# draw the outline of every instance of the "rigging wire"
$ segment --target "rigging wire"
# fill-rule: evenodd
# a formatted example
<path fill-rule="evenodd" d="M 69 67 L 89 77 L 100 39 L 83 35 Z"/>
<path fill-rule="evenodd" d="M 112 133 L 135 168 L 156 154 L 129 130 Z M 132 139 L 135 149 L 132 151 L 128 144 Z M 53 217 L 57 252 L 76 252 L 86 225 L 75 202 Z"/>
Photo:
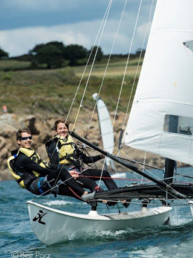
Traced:
<path fill-rule="evenodd" d="M 141 9 L 143 0 L 141 0 L 139 5 L 137 14 L 134 28 L 131 42 L 129 51 L 126 63 L 124 72 L 121 84 L 121 87 L 119 93 L 116 109 L 113 120 L 113 126 L 114 128 L 115 121 L 118 111 L 118 109 L 120 101 L 121 95 L 123 90 L 123 86 L 125 81 L 126 75 L 126 73 L 128 66 L 130 58 L 131 52 L 133 45 L 134 40 L 136 32 L 136 30 L 138 22 Z M 118 148 L 118 151 L 117 156 L 119 156 L 120 151 L 121 147 L 121 143 Z M 127 116 L 127 111 L 126 114 Z M 125 118 L 126 120 L 126 117 Z"/>
<path fill-rule="evenodd" d="M 113 120 L 113 126 L 114 128 L 114 124 L 118 109 L 118 107 L 120 100 L 121 95 L 123 86 L 125 80 L 126 72 L 128 65 L 130 57 L 132 46 L 133 48 L 133 43 L 135 35 L 140 13 L 143 0 L 141 0 L 140 3 L 138 10 L 137 16 L 136 19 L 133 33 L 131 42 L 128 56 L 125 69 L 124 74 L 121 85 L 121 89 L 120 90 L 118 99 L 116 109 Z M 101 84 L 99 90 L 98 94 L 98 98 L 99 98 L 103 85 L 105 77 L 107 72 L 111 57 L 114 48 L 115 42 L 116 44 L 117 37 L 120 27 L 125 10 L 126 6 L 128 1 L 126 0 L 124 3 L 124 5 L 121 14 L 116 32 L 113 43 L 112 45 L 110 54 L 107 62 L 105 71 L 104 72 Z M 97 99 L 95 103 L 95 104 L 91 118 L 87 131 L 90 128 L 91 122 L 93 118 L 95 109 L 96 109 Z M 105 160 L 104 163 L 105 165 Z"/>
<path fill-rule="evenodd" d="M 53 192 L 53 190 L 66 182 L 72 178 L 70 178 L 60 183 L 56 182 L 58 183 L 51 188 L 45 192 L 35 198 L 39 198 L 39 197 L 48 193 L 50 193 L 50 191 Z M 166 193 L 166 197 L 167 195 L 167 190 L 166 190 L 161 187 L 157 185 L 157 188 L 165 191 Z M 173 199 L 179 199 L 176 196 L 171 193 L 169 194 L 175 198 Z M 175 190 L 176 189 L 172 188 L 169 184 L 168 186 L 167 184 L 168 188 Z M 180 199 L 181 202 L 185 204 L 187 203 L 185 201 Z M 150 171 L 146 169 L 147 172 L 151 173 L 150 174 L 156 176 L 152 173 L 150 172 L 152 171 Z M 81 175 L 84 171 L 85 170 L 83 170 L 79 173 L 81 177 Z M 107 177 L 102 177 L 102 174 L 100 177 L 100 182 L 102 178 L 106 178 Z M 159 179 L 159 177 L 154 177 L 156 178 L 163 182 L 165 181 Z M 135 176 L 136 172 L 133 171 L 132 172 Z M 79 197 L 78 195 L 79 199 L 81 199 L 80 195 Z M 93 176 L 93 178 L 97 178 L 95 177 Z M 76 195 L 75 195 L 76 197 L 78 196 Z M 86 169 L 87 169 L 86 167 L 85 171 Z M 86 177 L 88 177 L 87 175 Z M 111 201 L 110 199 L 109 201 Z M 62 167 L 61 168 L 62 170 Z M 72 192 L 73 194 L 73 191 Z"/>
<path fill-rule="evenodd" d="M 148 23 L 146 27 L 146 29 L 143 40 L 139 58 L 133 82 L 131 89 L 131 93 L 130 94 L 128 103 L 127 108 L 125 113 L 125 117 L 123 121 L 123 125 L 122 128 L 124 128 L 126 124 L 126 122 L 128 119 L 129 108 L 131 104 L 132 96 L 134 91 L 134 87 L 136 83 L 138 72 L 139 74 L 139 68 L 142 57 L 142 52 L 145 46 L 145 43 L 147 39 L 148 31 L 150 30 L 151 24 L 150 22 L 152 18 L 153 6 L 153 4 L 155 0 L 152 0 L 149 12 L 149 18 Z"/>
<path fill-rule="evenodd" d="M 143 164 L 142 171 L 145 172 L 145 168 L 146 156 L 146 152 L 144 152 L 144 159 Z M 141 184 L 143 181 L 144 177 L 142 175 L 141 180 Z"/>
<path fill-rule="evenodd" d="M 170 185 L 165 183 L 164 180 L 160 180 L 160 178 L 153 173 L 152 174 L 151 170 L 145 169 L 145 171 L 149 173 L 151 176 L 155 177 L 155 179 L 159 180 L 167 185 L 168 189 L 171 189 L 177 191 L 175 189 L 170 186 Z M 175 198 L 173 199 L 178 199 L 176 196 L 171 193 L 169 194 Z M 187 202 L 181 199 L 180 200 L 181 202 L 185 203 Z M 163 188 L 159 186 L 156 186 L 160 189 L 163 190 Z M 143 168 L 143 165 L 139 164 L 140 167 Z M 136 173 L 134 170 L 132 173 Z M 166 190 L 163 191 L 168 192 Z M 136 163 L 138 164 L 137 161 Z M 128 154 L 127 156 L 129 156 Z M 186 198 L 185 199 L 186 201 Z"/>
<path fill-rule="evenodd" d="M 78 139 L 87 145 L 101 153 L 106 156 L 107 156 L 116 161 L 124 166 L 133 170 L 133 172 L 141 175 L 142 174 L 146 177 L 152 181 L 156 183 L 158 188 L 165 192 L 168 191 L 171 196 L 173 196 L 174 199 L 182 198 L 186 200 L 187 198 L 185 195 L 176 190 L 169 184 L 162 180 L 156 176 L 156 177 L 152 176 L 152 174 L 149 170 L 150 175 L 146 174 L 146 176 L 144 173 L 134 166 L 125 164 L 120 161 L 117 157 L 109 154 L 101 149 L 90 143 L 84 139 L 73 132 L 71 132 L 71 135 Z M 157 179 L 155 178 L 157 177 Z"/>
<path fill-rule="evenodd" d="M 133 45 L 134 39 L 136 32 L 136 30 L 137 26 L 140 13 L 143 0 L 140 0 L 140 2 L 138 10 L 136 19 L 134 28 L 132 37 L 129 51 L 124 72 L 122 81 L 120 90 L 117 103 L 115 112 L 113 120 L 113 128 L 114 126 L 114 125 L 116 117 L 118 110 L 119 105 L 122 92 L 124 83 L 125 82 L 126 72 L 128 67 L 129 59 L 130 61 L 130 56 Z"/>
<path fill-rule="evenodd" d="M 110 52 L 106 65 L 102 80 L 98 93 L 98 98 L 96 100 L 93 111 L 91 117 L 88 127 L 87 131 L 88 130 L 89 130 L 91 126 L 91 123 L 93 119 L 94 113 L 96 109 L 97 101 L 100 96 L 100 92 L 101 93 L 104 82 L 107 72 L 110 62 L 111 58 L 114 48 L 115 44 L 117 40 L 118 33 L 122 22 L 123 16 L 125 12 L 126 7 L 128 0 L 125 0 L 121 14 L 118 25 L 115 35 L 111 48 Z"/>
<path fill-rule="evenodd" d="M 87 132 L 88 132 L 91 126 L 96 108 L 97 104 L 97 101 L 100 96 L 100 94 L 102 90 L 104 83 L 104 82 L 107 72 L 110 62 L 111 58 L 114 48 L 115 44 L 117 40 L 118 33 L 122 22 L 123 16 L 124 15 L 128 0 L 125 0 L 122 10 L 121 14 L 117 28 L 113 42 L 111 48 L 110 52 L 106 65 L 103 75 L 101 83 L 99 89 L 96 101 L 95 102 L 95 103 L 90 120 L 87 130 Z M 103 172 L 105 165 L 105 161 L 104 159 L 103 166 L 101 173 L 103 173 Z M 101 180 L 99 181 L 99 185 L 100 187 Z"/>
<path fill-rule="evenodd" d="M 123 78 L 120 92 L 117 105 L 115 114 L 113 122 L 113 126 L 114 124 L 115 118 L 118 108 L 118 107 L 120 100 L 121 95 L 123 86 L 125 79 L 126 74 L 126 70 L 128 66 L 129 58 L 130 58 L 131 50 L 133 43 L 135 33 L 138 19 L 141 8 L 141 5 L 143 0 L 141 0 L 139 8 L 137 17 L 136 22 L 132 39 L 129 53 L 125 70 L 124 76 Z M 97 52 L 96 51 L 95 55 L 91 68 L 88 79 L 86 85 L 83 97 L 80 104 L 79 109 L 77 116 L 78 117 L 79 112 L 83 102 L 84 97 L 88 84 L 93 67 Z M 79 84 L 80 87 L 83 78 L 83 75 Z M 109 14 L 110 8 L 110 6 L 107 13 L 108 14 Z M 105 20 L 104 25 L 105 26 L 107 20 Z M 72 108 L 73 102 L 70 109 L 70 112 Z M 75 124 L 76 124 L 77 119 L 76 117 Z M 109 1 L 109 3 L 111 2 L 112 5 L 112 0 L 111 1 Z M 85 69 L 83 74 L 85 73 L 86 69 Z M 100 43 L 101 38 L 101 36 L 99 41 Z M 74 103 L 75 99 L 73 99 L 73 101 Z M 103 29 L 102 31 L 104 31 L 104 26 Z M 150 172 L 149 170 L 150 174 L 153 174 Z M 106 19 L 108 16 L 107 14 Z M 65 183 L 67 181 L 66 179 Z M 106 70 L 105 73 L 106 75 Z M 103 80 L 102 83 L 103 85 Z M 157 178 L 159 179 L 158 176 Z M 148 171 L 147 169 L 146 171 Z M 62 183 L 64 183 L 63 181 Z M 172 195 L 171 193 L 170 195 Z M 110 62 L 110 59 L 109 60 Z M 107 67 L 108 69 L 108 66 Z M 101 181 L 101 178 L 100 179 Z"/>
<path fill-rule="evenodd" d="M 184 175 L 178 173 L 174 173 L 178 176 L 185 177 L 186 178 L 193 179 L 193 177 L 192 176 Z"/>
<path fill-rule="evenodd" d="M 123 160 L 125 160 L 133 163 L 142 165 L 143 167 L 144 163 L 143 163 L 139 161 L 137 161 L 133 159 L 130 159 L 126 158 L 128 159 L 121 157 L 119 157 Z M 147 167 L 155 169 L 161 172 L 164 172 L 164 169 L 163 169 L 153 166 L 146 164 L 145 165 L 145 167 Z M 121 150 L 120 153 L 124 154 L 122 155 L 128 156 L 126 153 Z"/>
<path fill-rule="evenodd" d="M 92 55 L 94 50 L 94 46 L 97 45 L 96 53 L 98 52 L 99 44 L 100 43 L 99 39 L 99 35 L 101 35 L 103 33 L 106 22 L 111 8 L 112 2 L 112 0 L 109 0 L 108 6 L 107 7 L 103 18 L 94 42 L 94 44 L 91 51 L 88 59 L 84 69 L 79 83 L 77 87 L 77 89 L 74 95 L 69 111 L 66 117 L 66 121 L 67 121 L 70 114 L 72 110 L 72 108 L 76 99 L 77 95 L 81 85 L 86 72 L 88 66 Z M 97 42 L 98 40 L 98 44 Z"/>
<path fill-rule="evenodd" d="M 101 31 L 101 35 L 99 36 L 98 45 L 97 51 L 95 53 L 91 66 L 88 77 L 86 83 L 83 94 L 81 100 L 79 107 L 72 130 L 74 130 L 80 111 L 80 110 L 82 106 L 85 95 L 92 72 L 96 58 L 98 51 L 99 45 L 101 41 L 102 37 L 105 27 L 108 17 L 108 15 L 109 15 L 112 3 L 112 0 L 109 1 L 109 6 L 108 11 L 105 18 Z"/>

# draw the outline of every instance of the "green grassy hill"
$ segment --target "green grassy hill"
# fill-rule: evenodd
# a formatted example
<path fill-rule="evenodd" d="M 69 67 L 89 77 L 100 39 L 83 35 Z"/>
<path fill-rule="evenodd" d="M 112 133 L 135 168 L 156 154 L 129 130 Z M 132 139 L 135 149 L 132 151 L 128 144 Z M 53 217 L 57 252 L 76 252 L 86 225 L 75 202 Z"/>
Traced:
<path fill-rule="evenodd" d="M 38 112 L 41 113 L 49 112 L 50 113 L 63 114 L 67 113 L 73 99 L 81 78 L 84 68 L 83 66 L 75 67 L 68 67 L 59 69 L 45 70 L 23 70 L 29 68 L 29 62 L 23 62 L 14 60 L 5 60 L 0 62 L 0 76 L 1 106 L 6 105 L 9 112 L 33 114 Z M 133 60 L 129 62 L 124 82 L 123 81 L 123 77 L 125 70 L 126 59 L 119 59 L 110 63 L 110 64 L 106 74 L 101 92 L 101 96 L 106 102 L 110 111 L 115 109 L 121 86 L 123 85 L 119 110 L 125 111 L 127 106 L 133 83 L 135 89 L 141 67 L 141 63 L 137 70 L 138 60 Z M 74 107 L 78 108 L 86 84 L 88 84 L 85 96 L 83 106 L 92 110 L 94 103 L 92 99 L 92 94 L 98 91 L 101 84 L 106 66 L 104 62 L 98 63 L 94 66 L 92 74 L 88 83 L 87 82 L 90 70 L 90 65 L 87 69 L 75 102 Z M 135 74 L 137 74 L 137 78 L 134 83 Z M 132 96 L 134 95 L 134 89 Z"/>

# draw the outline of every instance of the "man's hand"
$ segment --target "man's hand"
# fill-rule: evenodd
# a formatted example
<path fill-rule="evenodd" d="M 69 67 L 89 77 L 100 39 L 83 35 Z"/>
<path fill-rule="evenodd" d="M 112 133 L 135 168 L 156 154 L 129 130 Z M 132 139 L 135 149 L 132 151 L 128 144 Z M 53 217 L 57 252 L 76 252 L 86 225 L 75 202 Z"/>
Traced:
<path fill-rule="evenodd" d="M 77 170 L 72 170 L 68 172 L 70 173 L 70 175 L 75 179 L 76 179 L 80 176 L 79 175 L 76 171 Z"/>

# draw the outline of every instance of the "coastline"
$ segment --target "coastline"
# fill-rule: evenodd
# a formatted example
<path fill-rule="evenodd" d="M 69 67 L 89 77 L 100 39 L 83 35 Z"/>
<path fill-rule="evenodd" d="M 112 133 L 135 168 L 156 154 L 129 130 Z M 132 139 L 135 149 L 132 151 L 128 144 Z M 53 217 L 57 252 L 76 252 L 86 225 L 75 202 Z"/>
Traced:
<path fill-rule="evenodd" d="M 59 116 L 51 114 L 46 116 L 41 114 L 31 115 L 21 115 L 9 113 L 5 113 L 0 116 L 0 181 L 7 180 L 12 180 L 13 178 L 7 167 L 7 160 L 11 155 L 11 151 L 18 148 L 17 142 L 15 138 L 15 135 L 18 129 L 22 127 L 29 127 L 32 133 L 33 139 L 33 147 L 40 155 L 42 159 L 48 161 L 48 160 L 45 148 L 45 143 L 54 136 L 53 124 L 56 119 L 61 118 L 65 119 L 65 116 Z M 88 127 L 90 116 L 90 112 L 85 112 L 84 114 L 80 115 L 76 125 L 76 133 L 83 137 L 87 134 L 87 140 L 99 147 L 102 148 L 102 144 L 98 122 L 97 114 L 94 115 L 89 129 L 88 131 Z M 139 162 L 144 163 L 150 166 L 160 168 L 164 168 L 164 159 L 157 155 L 146 153 L 124 146 L 121 150 L 124 158 L 131 160 L 135 160 Z M 125 115 L 123 112 L 119 112 L 119 113 L 116 117 L 114 125 L 115 139 L 116 147 L 119 140 L 119 134 L 122 127 L 122 122 Z M 121 172 L 125 171 L 125 168 L 117 164 L 116 165 L 117 172 Z M 89 153 L 92 155 L 97 155 L 96 151 L 89 149 Z M 98 161 L 96 166 L 102 167 L 103 161 Z M 178 166 L 183 166 L 185 165 L 179 162 Z M 70 118 L 69 121 L 74 121 L 74 118 Z M 114 114 L 111 112 L 111 116 L 113 119 Z M 138 167 L 142 169 L 142 165 Z M 70 131 L 72 128 L 70 125 Z M 115 149 L 115 155 L 117 152 Z M 77 112 L 73 112 L 74 114 Z"/>

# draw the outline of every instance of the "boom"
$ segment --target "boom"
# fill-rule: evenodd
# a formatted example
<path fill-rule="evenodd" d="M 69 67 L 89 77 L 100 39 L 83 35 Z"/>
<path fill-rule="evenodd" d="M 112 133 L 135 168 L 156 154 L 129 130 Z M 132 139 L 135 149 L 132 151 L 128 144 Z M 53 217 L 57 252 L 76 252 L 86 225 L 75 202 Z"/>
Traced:
<path fill-rule="evenodd" d="M 147 174 L 140 170 L 135 166 L 124 160 L 109 153 L 101 149 L 75 133 L 74 131 L 71 131 L 70 134 L 71 135 L 82 142 L 94 149 L 106 156 L 110 158 L 120 164 L 130 169 L 155 183 L 163 190 L 166 191 L 177 198 L 181 198 L 185 199 L 186 197 L 185 195 L 180 193 L 174 189 L 169 185 L 162 181 L 156 179 Z"/>

